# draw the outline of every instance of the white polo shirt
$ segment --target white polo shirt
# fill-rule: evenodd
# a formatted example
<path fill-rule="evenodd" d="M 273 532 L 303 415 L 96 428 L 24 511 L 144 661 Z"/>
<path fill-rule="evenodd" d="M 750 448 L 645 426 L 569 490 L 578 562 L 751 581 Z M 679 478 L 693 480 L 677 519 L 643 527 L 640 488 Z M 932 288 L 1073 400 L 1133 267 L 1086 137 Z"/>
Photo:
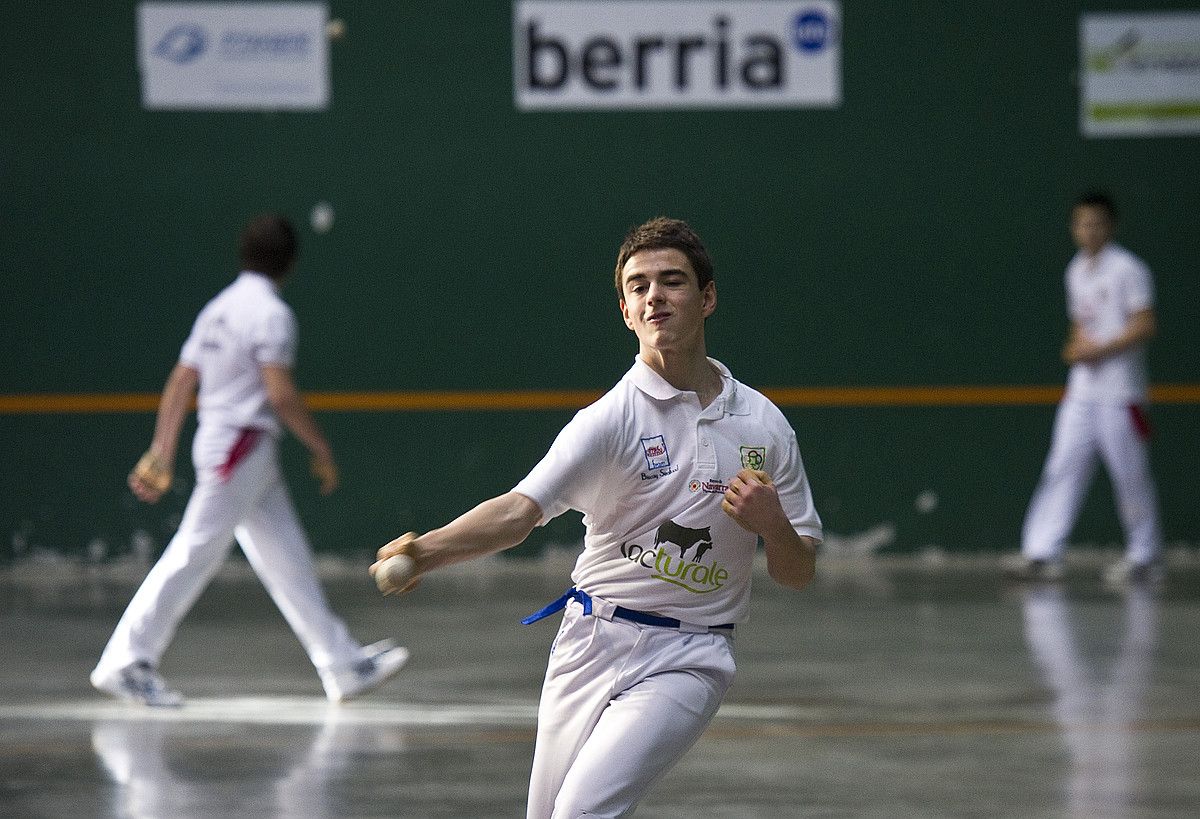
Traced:
<path fill-rule="evenodd" d="M 269 404 L 260 368 L 265 365 L 293 367 L 296 345 L 296 322 L 292 310 L 279 296 L 277 287 L 266 274 L 244 271 L 201 310 L 181 351 L 180 362 L 199 371 L 198 418 L 201 428 L 238 429 L 252 427 L 265 430 L 276 436 L 282 433 L 280 424 Z"/>
<path fill-rule="evenodd" d="M 1154 307 L 1154 290 L 1150 270 L 1140 259 L 1118 244 L 1110 243 L 1102 247 L 1093 265 L 1082 251 L 1073 256 L 1065 275 L 1069 316 L 1094 340 L 1103 343 L 1121 335 L 1133 313 Z M 1137 403 L 1146 401 L 1148 381 L 1144 345 L 1138 345 L 1102 361 L 1092 363 L 1080 362 L 1070 366 L 1066 393 L 1069 398 L 1106 403 Z"/>
<path fill-rule="evenodd" d="M 618 605 L 704 626 L 740 622 L 747 617 L 753 557 L 759 540 L 720 510 L 727 483 L 745 466 L 761 469 L 773 477 L 784 509 L 797 532 L 821 540 L 822 532 L 793 431 L 781 412 L 760 393 L 736 381 L 722 364 L 709 358 L 722 376 L 723 392 L 703 410 L 695 393 L 678 391 L 638 358 L 620 382 L 597 402 L 580 411 L 560 433 L 544 459 L 513 489 L 537 502 L 543 513 L 542 524 L 571 508 L 583 512 L 586 530 L 583 550 L 571 576 L 577 588 Z"/>

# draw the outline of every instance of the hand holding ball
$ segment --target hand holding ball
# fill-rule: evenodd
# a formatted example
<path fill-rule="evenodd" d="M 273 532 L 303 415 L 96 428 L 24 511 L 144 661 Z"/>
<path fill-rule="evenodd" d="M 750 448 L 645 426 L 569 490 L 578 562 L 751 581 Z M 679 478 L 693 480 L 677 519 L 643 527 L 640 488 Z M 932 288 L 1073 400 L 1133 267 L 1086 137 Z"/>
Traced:
<path fill-rule="evenodd" d="M 409 553 L 417 540 L 417 534 L 409 532 L 389 543 L 379 550 L 381 558 L 371 569 L 379 590 L 386 595 L 407 593 L 419 583 L 416 559 Z"/>
<path fill-rule="evenodd" d="M 416 572 L 416 564 L 414 559 L 404 553 L 385 559 L 379 566 L 375 574 L 376 584 L 384 594 L 400 593 L 412 582 Z"/>

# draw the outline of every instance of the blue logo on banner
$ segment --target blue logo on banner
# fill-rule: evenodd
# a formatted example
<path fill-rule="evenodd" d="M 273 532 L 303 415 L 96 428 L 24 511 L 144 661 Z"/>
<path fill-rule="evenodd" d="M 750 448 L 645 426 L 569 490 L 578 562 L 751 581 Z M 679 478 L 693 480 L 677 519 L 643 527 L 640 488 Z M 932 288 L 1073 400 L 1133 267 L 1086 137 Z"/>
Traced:
<path fill-rule="evenodd" d="M 182 65 L 191 62 L 204 52 L 207 45 L 207 35 L 201 27 L 195 24 L 180 24 L 169 30 L 155 46 L 152 53 L 156 56 L 161 57 L 177 64 Z"/>
<path fill-rule="evenodd" d="M 829 43 L 831 33 L 829 20 L 823 11 L 816 9 L 811 9 L 798 14 L 795 21 L 795 27 L 794 38 L 796 46 L 803 52 L 814 53 L 822 51 Z"/>

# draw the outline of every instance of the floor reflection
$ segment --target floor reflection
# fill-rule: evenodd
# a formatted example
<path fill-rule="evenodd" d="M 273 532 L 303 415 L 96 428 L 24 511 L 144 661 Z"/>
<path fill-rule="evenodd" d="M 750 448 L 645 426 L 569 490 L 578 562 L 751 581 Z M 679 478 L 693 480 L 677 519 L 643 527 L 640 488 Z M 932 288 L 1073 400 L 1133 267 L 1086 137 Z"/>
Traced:
<path fill-rule="evenodd" d="M 1133 797 L 1136 792 L 1134 748 L 1136 723 L 1145 717 L 1144 701 L 1150 681 L 1158 627 L 1158 600 L 1152 588 L 1136 587 L 1125 590 L 1121 625 L 1112 633 L 1105 621 L 1096 621 L 1066 599 L 1062 586 L 1041 584 L 1023 590 L 1024 629 L 1030 653 L 1047 686 L 1055 692 L 1053 711 L 1071 756 L 1072 770 L 1063 795 L 1071 816 L 1124 816 L 1133 809 Z M 1112 636 L 1120 635 L 1115 658 L 1111 657 Z"/>
<path fill-rule="evenodd" d="M 346 778 L 352 778 L 351 763 L 371 754 L 395 754 L 405 749 L 405 729 L 392 725 L 377 725 L 339 720 L 338 709 L 330 708 L 327 717 L 316 724 L 248 724 L 200 722 L 168 718 L 102 719 L 92 725 L 92 747 L 106 776 L 113 784 L 111 815 L 134 817 L 177 817 L 227 815 L 308 816 L 335 816 L 343 813 L 342 795 L 335 793 Z"/>

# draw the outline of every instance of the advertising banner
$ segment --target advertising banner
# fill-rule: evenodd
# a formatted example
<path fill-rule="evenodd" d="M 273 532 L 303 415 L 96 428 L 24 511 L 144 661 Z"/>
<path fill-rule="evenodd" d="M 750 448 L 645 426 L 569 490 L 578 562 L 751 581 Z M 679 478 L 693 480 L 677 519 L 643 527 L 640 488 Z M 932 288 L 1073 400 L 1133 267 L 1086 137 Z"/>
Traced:
<path fill-rule="evenodd" d="M 1084 14 L 1080 22 L 1081 132 L 1086 137 L 1179 135 L 1200 133 L 1200 12 Z"/>
<path fill-rule="evenodd" d="M 138 61 L 142 83 L 142 102 L 145 109 L 188 110 L 323 110 L 328 107 L 330 94 L 326 4 L 320 3 L 215 3 L 207 4 L 146 2 L 138 5 Z"/>
<path fill-rule="evenodd" d="M 836 107 L 841 103 L 841 29 L 840 4 L 826 1 L 684 2 L 677 0 L 582 2 L 575 0 L 516 0 L 513 8 L 514 100 L 517 110 L 785 108 Z"/>

